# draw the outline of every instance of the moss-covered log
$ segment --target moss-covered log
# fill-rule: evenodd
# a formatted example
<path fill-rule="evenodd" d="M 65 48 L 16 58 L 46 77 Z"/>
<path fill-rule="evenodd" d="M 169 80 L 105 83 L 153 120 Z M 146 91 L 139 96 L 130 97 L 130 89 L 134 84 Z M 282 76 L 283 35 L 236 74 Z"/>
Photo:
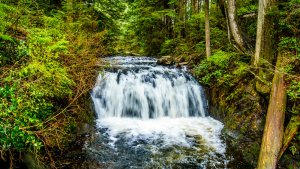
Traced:
<path fill-rule="evenodd" d="M 279 154 L 282 144 L 284 128 L 284 122 L 286 102 L 286 86 L 284 80 L 284 74 L 282 71 L 284 57 L 281 54 L 277 59 L 276 67 L 273 80 L 271 94 L 268 109 L 265 126 L 264 131 L 259 158 L 258 165 L 257 169 L 275 169 L 277 164 Z"/>

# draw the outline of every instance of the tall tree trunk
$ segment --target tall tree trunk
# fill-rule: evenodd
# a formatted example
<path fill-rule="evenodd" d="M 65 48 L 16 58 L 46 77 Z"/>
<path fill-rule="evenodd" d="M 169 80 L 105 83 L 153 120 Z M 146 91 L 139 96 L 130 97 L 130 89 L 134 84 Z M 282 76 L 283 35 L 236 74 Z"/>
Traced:
<path fill-rule="evenodd" d="M 267 83 L 272 80 L 272 75 L 270 71 L 273 67 L 273 63 L 276 57 L 276 51 L 272 49 L 276 48 L 275 43 L 275 38 L 276 40 L 274 25 L 276 17 L 277 16 L 271 15 L 270 14 L 271 11 L 275 15 L 277 10 L 276 9 L 275 0 L 259 0 L 259 5 L 257 25 L 257 31 L 255 51 L 254 58 L 252 58 L 253 63 L 255 67 L 260 67 L 259 71 L 259 75 L 258 76 L 264 81 L 257 81 L 256 84 L 256 90 L 263 94 L 267 94 L 271 91 L 270 90 L 271 85 Z"/>
<path fill-rule="evenodd" d="M 197 14 L 197 5 L 198 1 L 197 0 L 193 0 L 191 1 L 192 9 L 192 14 Z"/>
<path fill-rule="evenodd" d="M 178 13 L 179 19 L 181 23 L 180 24 L 179 36 L 179 37 L 184 38 L 185 36 L 185 17 L 186 13 L 185 12 L 185 0 L 179 0 L 178 9 Z"/>
<path fill-rule="evenodd" d="M 265 126 L 264 131 L 259 158 L 258 165 L 257 169 L 275 169 L 277 164 L 279 154 L 282 144 L 284 128 L 284 121 L 286 102 L 286 86 L 285 86 L 283 69 L 284 65 L 284 56 L 278 56 L 273 81 L 270 99 L 268 109 Z"/>
<path fill-rule="evenodd" d="M 222 12 L 222 15 L 225 17 L 227 30 L 227 35 L 229 43 L 231 44 L 231 37 L 229 23 L 227 8 L 225 0 L 221 0 L 217 1 L 219 7 Z"/>
<path fill-rule="evenodd" d="M 273 24 L 275 18 L 272 16 L 268 16 L 268 12 L 271 12 L 272 8 L 274 9 L 275 0 L 259 0 L 258 18 L 257 21 L 257 33 L 256 38 L 255 53 L 254 57 L 253 62 L 256 67 L 259 66 L 259 60 L 262 59 L 272 64 L 272 60 L 273 61 L 275 57 L 275 53 L 273 50 L 274 43 L 271 42 L 274 38 L 274 28 Z"/>
<path fill-rule="evenodd" d="M 199 12 L 202 12 L 203 8 L 202 10 L 203 5 L 203 1 L 202 3 L 203 0 L 199 0 L 199 5 L 198 3 L 199 7 Z"/>
<path fill-rule="evenodd" d="M 207 58 L 211 55 L 210 42 L 210 33 L 209 18 L 209 0 L 205 0 L 205 28 L 206 44 L 206 54 Z"/>
<path fill-rule="evenodd" d="M 236 42 L 237 46 L 237 47 L 241 52 L 246 53 L 252 54 L 251 48 L 251 44 L 249 43 L 247 43 L 247 41 L 245 37 L 244 38 L 237 22 L 236 13 L 236 0 L 228 0 L 227 3 L 227 8 L 229 24 L 230 30 L 234 40 Z"/>

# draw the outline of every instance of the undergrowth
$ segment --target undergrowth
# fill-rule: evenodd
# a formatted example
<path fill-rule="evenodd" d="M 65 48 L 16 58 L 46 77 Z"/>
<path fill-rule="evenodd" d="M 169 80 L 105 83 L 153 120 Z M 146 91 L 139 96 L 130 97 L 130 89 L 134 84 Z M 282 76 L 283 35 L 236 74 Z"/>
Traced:
<path fill-rule="evenodd" d="M 62 151 L 74 140 L 79 122 L 87 122 L 89 109 L 84 100 L 94 83 L 95 76 L 97 75 L 97 67 L 98 57 L 110 53 L 107 48 L 108 44 L 104 45 L 107 38 L 111 38 L 107 33 L 107 29 L 100 29 L 97 18 L 97 13 L 93 7 L 83 3 L 70 4 L 68 1 L 63 1 L 63 7 L 59 10 L 48 7 L 42 8 L 40 2 L 29 1 L 27 2 L 20 1 L 14 2 L 8 1 L 4 3 L 0 2 L 0 99 L 0 156 L 2 160 L 9 161 L 10 167 L 14 168 L 14 163 L 21 159 L 23 155 L 29 152 L 35 154 L 36 161 L 50 163 L 52 167 L 55 167 L 54 150 L 58 149 Z"/>

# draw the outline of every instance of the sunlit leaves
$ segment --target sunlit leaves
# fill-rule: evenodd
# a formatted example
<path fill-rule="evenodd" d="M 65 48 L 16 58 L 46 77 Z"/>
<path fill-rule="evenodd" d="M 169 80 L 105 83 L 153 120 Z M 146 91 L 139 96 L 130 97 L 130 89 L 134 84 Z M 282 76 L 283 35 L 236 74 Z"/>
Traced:
<path fill-rule="evenodd" d="M 5 49 L 0 51 L 0 67 L 3 62 L 1 57 L 12 58 L 4 63 L 8 64 L 12 64 L 19 58 L 26 56 L 27 60 L 15 67 L 12 67 L 5 77 L 0 79 L 0 150 L 4 152 L 8 150 L 27 151 L 40 149 L 43 145 L 41 138 L 38 137 L 36 133 L 45 127 L 45 120 L 55 113 L 58 109 L 52 100 L 71 97 L 74 83 L 69 74 L 67 68 L 60 63 L 60 57 L 68 53 L 69 41 L 65 40 L 67 35 L 64 31 L 64 24 L 62 15 L 58 14 L 52 14 L 56 17 L 43 16 L 38 14 L 35 21 L 38 22 L 39 26 L 35 25 L 31 27 L 26 22 L 26 29 L 20 29 L 26 33 L 26 41 L 16 39 L 13 35 L 3 34 L 0 29 L 0 49 Z M 22 16 L 20 23 L 24 22 L 23 17 L 27 21 L 33 18 Z M 2 8 L 0 2 L 0 14 Z M 12 15 L 12 13 L 6 13 L 6 15 Z M 25 7 L 18 10 L 23 10 Z M 34 11 L 37 13 L 41 11 Z"/>

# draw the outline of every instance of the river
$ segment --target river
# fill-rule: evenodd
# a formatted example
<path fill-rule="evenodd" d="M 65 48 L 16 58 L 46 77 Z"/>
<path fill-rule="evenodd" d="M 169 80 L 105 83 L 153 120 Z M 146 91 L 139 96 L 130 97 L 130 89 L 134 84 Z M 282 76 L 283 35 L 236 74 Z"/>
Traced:
<path fill-rule="evenodd" d="M 178 69 L 174 67 L 157 66 L 155 59 L 144 57 L 112 57 L 104 59 L 112 65 L 102 73 L 98 77 L 94 88 L 91 94 L 96 114 L 96 131 L 95 138 L 84 146 L 89 159 L 98 163 L 99 168 L 167 168 L 228 168 L 227 165 L 234 158 L 226 154 L 226 144 L 222 136 L 223 124 L 209 116 L 207 101 L 203 87 L 184 69 Z"/>

